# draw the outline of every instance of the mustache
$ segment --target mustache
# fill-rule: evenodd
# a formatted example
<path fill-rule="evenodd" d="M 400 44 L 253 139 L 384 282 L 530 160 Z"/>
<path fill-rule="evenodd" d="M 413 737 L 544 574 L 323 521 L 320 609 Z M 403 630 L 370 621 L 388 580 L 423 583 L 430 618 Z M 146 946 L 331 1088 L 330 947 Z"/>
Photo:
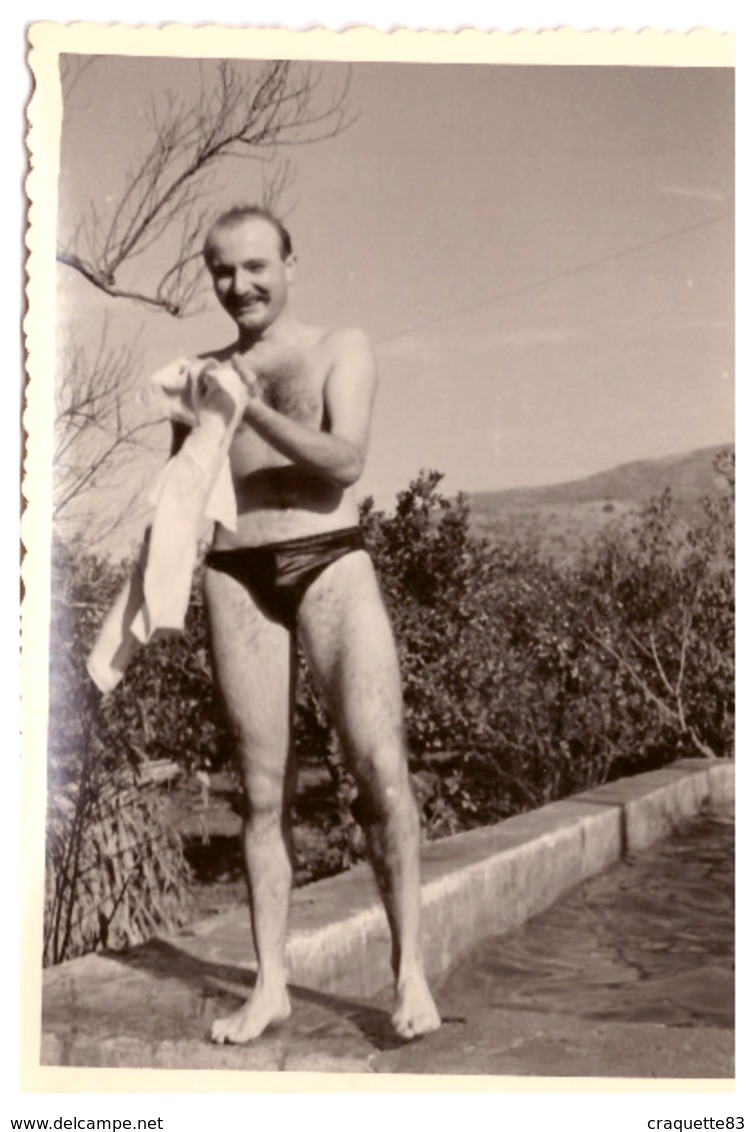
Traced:
<path fill-rule="evenodd" d="M 226 305 L 235 309 L 240 309 L 254 302 L 261 300 L 265 301 L 269 299 L 269 292 L 262 290 L 257 290 L 251 293 L 248 293 L 241 297 L 229 296 L 226 301 Z"/>

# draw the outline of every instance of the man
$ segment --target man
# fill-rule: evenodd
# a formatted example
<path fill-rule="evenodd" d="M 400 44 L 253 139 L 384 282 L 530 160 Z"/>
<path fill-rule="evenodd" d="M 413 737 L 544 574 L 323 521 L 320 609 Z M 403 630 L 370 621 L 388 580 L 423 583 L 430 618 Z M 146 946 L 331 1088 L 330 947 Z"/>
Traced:
<path fill-rule="evenodd" d="M 420 950 L 418 818 L 410 787 L 402 723 L 401 689 L 394 640 L 369 557 L 362 545 L 353 486 L 363 469 L 376 381 L 374 357 L 360 330 L 326 330 L 302 324 L 287 304 L 296 266 L 289 235 L 276 216 L 251 206 L 228 211 L 213 224 L 205 243 L 205 258 L 218 300 L 239 328 L 236 343 L 212 355 L 212 362 L 233 364 L 248 389 L 248 403 L 229 453 L 239 514 L 236 534 L 219 527 L 207 560 L 206 593 L 217 678 L 238 745 L 247 803 L 244 844 L 258 973 L 251 999 L 234 1014 L 213 1023 L 213 1041 L 246 1043 L 290 1014 L 284 956 L 291 877 L 290 805 L 295 772 L 291 741 L 291 713 L 294 696 L 296 641 L 300 644 L 333 720 L 359 786 L 367 845 L 390 925 L 396 998 L 393 1022 L 399 1034 L 408 1039 L 439 1027 L 440 1021 L 425 978 Z"/>

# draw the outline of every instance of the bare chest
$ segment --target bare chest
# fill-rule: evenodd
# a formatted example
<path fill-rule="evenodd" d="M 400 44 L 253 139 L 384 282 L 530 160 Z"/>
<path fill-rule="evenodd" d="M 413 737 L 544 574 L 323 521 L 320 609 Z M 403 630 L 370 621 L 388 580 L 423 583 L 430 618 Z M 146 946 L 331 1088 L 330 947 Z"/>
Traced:
<path fill-rule="evenodd" d="M 263 401 L 272 408 L 283 415 L 301 423 L 320 427 L 323 409 L 323 391 L 325 376 L 320 367 L 294 362 L 277 366 L 261 367 L 256 370 L 258 384 Z"/>
<path fill-rule="evenodd" d="M 290 351 L 286 353 L 247 355 L 246 359 L 254 370 L 261 399 L 276 412 L 309 428 L 318 430 L 325 427 L 324 410 L 324 388 L 328 370 L 326 361 L 314 353 Z M 242 423 L 234 439 L 231 455 L 234 472 L 242 475 L 257 467 L 281 465 L 290 462 L 261 438 L 250 425 Z"/>

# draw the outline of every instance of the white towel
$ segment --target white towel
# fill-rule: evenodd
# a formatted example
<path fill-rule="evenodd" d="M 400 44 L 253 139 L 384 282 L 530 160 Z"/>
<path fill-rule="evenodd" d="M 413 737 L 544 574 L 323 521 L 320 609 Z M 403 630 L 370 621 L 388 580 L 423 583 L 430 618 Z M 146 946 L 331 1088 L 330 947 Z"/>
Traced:
<path fill-rule="evenodd" d="M 138 562 L 105 621 L 88 661 L 89 674 L 102 693 L 114 690 L 140 642 L 145 643 L 158 634 L 182 632 L 188 606 L 199 535 L 206 519 L 212 519 L 235 531 L 236 505 L 227 453 L 247 401 L 245 385 L 231 365 L 209 367 L 201 362 L 180 359 L 151 377 L 151 402 L 174 420 L 193 426 L 180 451 L 167 462 L 148 498 L 156 507 L 151 527 L 147 530 Z"/>

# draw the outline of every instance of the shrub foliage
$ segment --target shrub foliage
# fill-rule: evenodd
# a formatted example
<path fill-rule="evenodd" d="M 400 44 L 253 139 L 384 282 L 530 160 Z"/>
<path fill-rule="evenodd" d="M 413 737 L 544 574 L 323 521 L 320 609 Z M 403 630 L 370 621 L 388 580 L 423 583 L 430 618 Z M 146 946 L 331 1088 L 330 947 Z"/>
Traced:
<path fill-rule="evenodd" d="M 574 561 L 561 565 L 545 560 L 525 540 L 498 547 L 471 536 L 467 502 L 441 493 L 439 472 L 422 472 L 398 497 L 394 513 L 383 513 L 366 499 L 360 516 L 396 632 L 404 682 L 407 740 L 426 837 L 438 836 L 495 820 L 628 773 L 656 767 L 682 756 L 721 757 L 733 754 L 734 620 L 733 459 L 722 454 L 717 464 L 724 489 L 715 502 L 706 502 L 694 524 L 676 517 L 669 495 L 653 500 L 635 520 L 617 519 Z M 100 620 L 117 590 L 125 569 L 57 545 L 51 651 L 51 703 L 46 948 L 48 963 L 102 945 L 119 946 L 178 923 L 187 915 L 187 875 L 179 840 L 166 823 L 162 790 L 144 778 L 157 761 L 170 759 L 186 770 L 227 764 L 232 756 L 212 684 L 206 626 L 197 578 L 184 636 L 151 646 L 137 657 L 117 691 L 100 701 L 89 688 L 83 662 Z M 328 822 L 327 870 L 340 869 L 362 853 L 361 836 L 351 813 L 357 792 L 305 673 L 299 685 L 295 732 L 301 759 L 325 763 L 333 775 L 335 819 Z"/>

